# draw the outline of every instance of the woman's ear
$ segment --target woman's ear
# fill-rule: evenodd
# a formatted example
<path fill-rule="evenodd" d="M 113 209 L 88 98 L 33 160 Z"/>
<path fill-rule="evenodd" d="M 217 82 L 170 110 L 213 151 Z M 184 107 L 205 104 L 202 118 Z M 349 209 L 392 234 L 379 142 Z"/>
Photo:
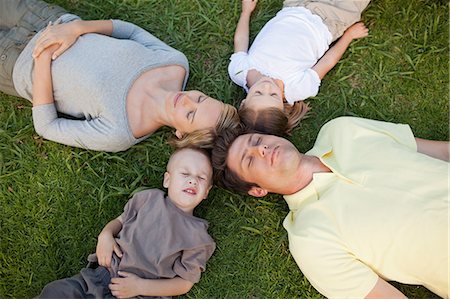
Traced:
<path fill-rule="evenodd" d="M 254 197 L 263 197 L 268 194 L 268 191 L 265 189 L 259 187 L 253 186 L 248 192 L 248 194 Z"/>
<path fill-rule="evenodd" d="M 184 136 L 183 135 L 178 129 L 177 131 L 176 129 L 175 134 L 178 139 L 180 139 Z"/>
<path fill-rule="evenodd" d="M 164 174 L 163 185 L 164 188 L 168 188 L 168 187 L 170 183 L 170 173 L 166 171 Z"/>

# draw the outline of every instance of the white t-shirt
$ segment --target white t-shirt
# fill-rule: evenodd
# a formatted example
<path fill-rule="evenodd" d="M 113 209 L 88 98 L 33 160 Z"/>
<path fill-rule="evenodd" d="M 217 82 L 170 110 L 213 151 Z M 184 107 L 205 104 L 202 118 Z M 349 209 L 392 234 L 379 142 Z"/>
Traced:
<path fill-rule="evenodd" d="M 254 69 L 267 76 L 282 80 L 285 86 L 285 98 L 291 105 L 296 101 L 303 100 L 317 94 L 321 82 L 317 73 L 311 69 L 328 49 L 331 42 L 332 36 L 320 17 L 312 14 L 309 10 L 302 7 L 287 7 L 278 12 L 276 16 L 266 23 L 255 39 L 248 52 L 238 52 L 233 54 L 228 69 L 230 77 L 235 83 L 241 86 L 248 92 L 247 81 L 247 73 L 249 69 Z"/>

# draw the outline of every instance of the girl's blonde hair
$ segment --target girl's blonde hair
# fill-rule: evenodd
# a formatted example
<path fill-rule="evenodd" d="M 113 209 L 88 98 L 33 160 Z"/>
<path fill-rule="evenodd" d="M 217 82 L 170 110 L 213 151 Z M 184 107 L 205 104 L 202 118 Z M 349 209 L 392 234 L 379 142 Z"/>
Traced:
<path fill-rule="evenodd" d="M 285 101 L 284 104 L 283 111 L 277 108 L 270 108 L 259 110 L 255 110 L 245 107 L 245 103 L 239 110 L 240 119 L 244 126 L 247 128 L 255 130 L 259 132 L 281 136 L 289 135 L 292 131 L 306 115 L 310 109 L 309 104 L 301 101 L 291 105 Z"/>
<path fill-rule="evenodd" d="M 216 124 L 215 128 L 211 128 L 198 130 L 183 135 L 183 137 L 179 139 L 173 136 L 169 141 L 169 143 L 173 148 L 193 147 L 205 149 L 212 149 L 215 139 L 219 133 L 226 129 L 235 129 L 239 125 L 240 121 L 239 116 L 237 110 L 234 106 L 224 103 L 223 110 Z"/>

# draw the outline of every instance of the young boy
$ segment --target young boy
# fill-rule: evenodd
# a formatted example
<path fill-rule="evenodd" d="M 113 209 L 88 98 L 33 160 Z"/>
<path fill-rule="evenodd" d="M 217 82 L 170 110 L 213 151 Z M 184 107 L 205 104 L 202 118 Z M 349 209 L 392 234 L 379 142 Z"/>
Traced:
<path fill-rule="evenodd" d="M 208 223 L 204 220 L 193 216 L 193 210 L 207 195 L 212 186 L 212 168 L 208 154 L 201 150 L 189 148 L 176 150 L 170 158 L 164 177 L 163 186 L 168 189 L 167 197 L 162 190 L 154 189 L 142 191 L 134 195 L 125 206 L 124 211 L 119 217 L 109 222 L 99 234 L 96 252 L 88 257 L 89 264 L 76 276 L 52 282 L 44 288 L 38 298 L 123 298 L 139 296 L 172 296 L 184 294 L 190 290 L 194 283 L 198 282 L 208 260 L 215 249 L 215 243 L 207 233 Z"/>
<path fill-rule="evenodd" d="M 249 50 L 249 24 L 251 15 L 257 4 L 257 0 L 242 0 L 242 11 L 237 26 L 234 38 L 234 53 L 231 57 L 228 69 L 231 80 L 244 88 L 248 94 L 241 104 L 240 115 L 243 123 L 260 131 L 273 134 L 282 135 L 289 133 L 298 123 L 308 110 L 308 106 L 303 102 L 298 102 L 317 94 L 322 79 L 338 62 L 353 39 L 361 38 L 368 35 L 368 30 L 363 23 L 357 23 L 360 19 L 361 13 L 371 0 L 284 0 L 283 9 L 262 28 Z M 329 45 L 340 37 L 340 39 L 329 49 Z"/>

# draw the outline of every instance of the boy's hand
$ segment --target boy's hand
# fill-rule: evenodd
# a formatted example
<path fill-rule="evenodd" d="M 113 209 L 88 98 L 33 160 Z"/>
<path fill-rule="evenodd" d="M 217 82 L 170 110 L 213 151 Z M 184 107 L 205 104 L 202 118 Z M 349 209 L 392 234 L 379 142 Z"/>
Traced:
<path fill-rule="evenodd" d="M 134 274 L 122 271 L 117 272 L 121 277 L 112 278 L 109 287 L 111 291 L 112 295 L 118 298 L 128 298 L 137 296 L 141 294 L 139 290 L 140 282 L 142 279 L 138 276 Z"/>
<path fill-rule="evenodd" d="M 242 0 L 242 13 L 246 13 L 251 14 L 254 10 L 256 6 L 257 2 L 257 0 Z"/>
<path fill-rule="evenodd" d="M 367 36 L 369 31 L 367 27 L 365 26 L 363 22 L 359 22 L 354 24 L 347 29 L 344 34 L 352 39 L 357 39 L 362 38 Z"/>
<path fill-rule="evenodd" d="M 53 45 L 58 45 L 57 50 L 53 54 L 52 59 L 54 60 L 63 53 L 70 47 L 74 44 L 80 35 L 78 31 L 80 21 L 73 21 L 73 22 L 62 24 L 54 24 L 50 23 L 47 27 L 42 33 L 36 42 L 35 47 L 32 54 L 33 58 L 37 57 L 47 48 Z"/>
<path fill-rule="evenodd" d="M 109 268 L 111 267 L 111 261 L 113 252 L 115 252 L 118 257 L 122 257 L 122 252 L 119 246 L 116 242 L 113 235 L 111 233 L 102 231 L 98 237 L 98 241 L 96 249 L 96 253 L 99 265 Z"/>

